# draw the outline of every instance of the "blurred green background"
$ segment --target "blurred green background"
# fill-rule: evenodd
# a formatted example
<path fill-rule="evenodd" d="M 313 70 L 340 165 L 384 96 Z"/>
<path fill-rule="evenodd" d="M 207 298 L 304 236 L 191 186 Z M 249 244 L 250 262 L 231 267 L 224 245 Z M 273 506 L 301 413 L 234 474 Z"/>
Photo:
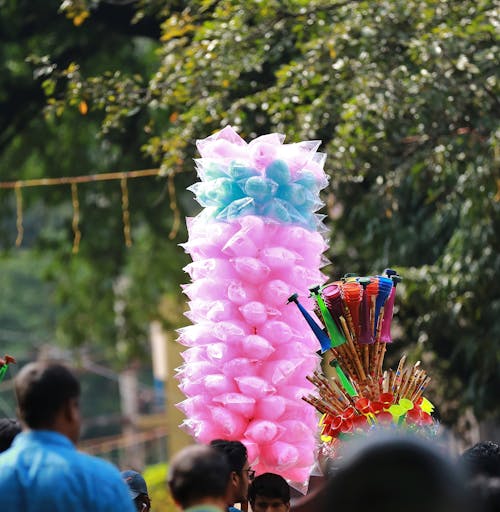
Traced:
<path fill-rule="evenodd" d="M 132 247 L 125 246 L 122 221 L 122 194 L 119 180 L 78 185 L 80 244 L 78 254 L 73 254 L 73 207 L 69 185 L 21 188 L 22 212 L 14 189 L 0 188 L 0 348 L 24 361 L 42 357 L 64 358 L 80 369 L 86 392 L 84 441 L 125 435 L 132 415 L 144 422 L 140 432 L 162 427 L 164 378 L 156 378 L 152 368 L 151 325 L 161 325 L 172 352 L 167 367 L 175 367 L 174 329 L 185 324 L 180 284 L 187 280 L 181 269 L 189 261 L 178 244 L 186 240 L 185 218 L 199 211 L 186 187 L 194 182 L 195 141 L 230 123 L 247 140 L 269 132 L 285 133 L 288 142 L 320 138 L 330 180 L 322 200 L 331 238 L 326 271 L 333 280 L 348 272 L 373 274 L 394 266 L 405 279 L 398 289 L 395 340 L 386 357 L 392 365 L 405 351 L 434 377 L 428 394 L 438 408 L 442 421 L 464 446 L 481 438 L 499 438 L 500 338 L 500 169 L 498 6 L 487 0 L 453 2 L 433 0 L 339 1 L 300 0 L 196 1 L 3 0 L 0 5 L 0 182 L 73 176 L 159 167 L 162 176 L 128 180 Z M 168 416 L 169 430 L 144 441 L 150 462 L 164 464 L 179 416 Z M 0 387 L 0 414 L 13 415 L 14 407 L 9 378 Z M 121 396 L 128 385 L 137 390 L 138 400 L 128 407 Z M 152 483 L 162 481 L 164 465 L 146 469 Z M 165 397 L 170 407 L 175 401 L 175 382 Z M 20 247 L 15 244 L 21 219 L 24 232 Z M 154 498 L 154 510 L 159 510 L 164 497 Z M 187 439 L 180 437 L 171 446 L 181 446 Z"/>

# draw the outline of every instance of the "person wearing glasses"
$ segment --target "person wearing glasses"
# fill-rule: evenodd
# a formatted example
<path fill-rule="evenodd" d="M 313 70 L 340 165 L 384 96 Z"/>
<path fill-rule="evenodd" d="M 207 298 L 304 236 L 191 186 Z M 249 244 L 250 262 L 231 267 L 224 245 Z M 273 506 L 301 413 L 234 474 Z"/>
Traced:
<path fill-rule="evenodd" d="M 249 466 L 247 448 L 240 442 L 217 439 L 210 442 L 210 446 L 225 454 L 231 470 L 227 494 L 227 503 L 228 507 L 227 512 L 232 512 L 239 511 L 233 505 L 239 503 L 243 512 L 248 511 L 248 486 L 255 476 L 255 471 Z"/>

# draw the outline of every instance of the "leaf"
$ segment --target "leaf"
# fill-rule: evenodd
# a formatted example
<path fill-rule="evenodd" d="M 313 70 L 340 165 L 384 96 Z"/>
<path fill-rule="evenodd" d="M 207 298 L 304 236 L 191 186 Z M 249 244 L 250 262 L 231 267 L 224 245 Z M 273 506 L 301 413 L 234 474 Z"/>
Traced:
<path fill-rule="evenodd" d="M 78 109 L 81 115 L 86 115 L 88 111 L 88 106 L 86 102 L 85 101 L 81 101 L 78 106 Z"/>

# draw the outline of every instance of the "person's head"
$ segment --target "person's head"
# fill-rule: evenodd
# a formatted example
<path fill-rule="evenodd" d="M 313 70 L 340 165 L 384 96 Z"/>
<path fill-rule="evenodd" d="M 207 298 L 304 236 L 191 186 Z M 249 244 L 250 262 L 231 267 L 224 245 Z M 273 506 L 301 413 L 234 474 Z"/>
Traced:
<path fill-rule="evenodd" d="M 225 509 L 227 500 L 226 495 L 231 471 L 226 457 L 220 452 L 211 447 L 203 445 L 194 445 L 181 450 L 171 461 L 169 466 L 168 483 L 173 500 L 183 509 L 202 504 L 211 505 Z"/>
<path fill-rule="evenodd" d="M 465 470 L 470 477 L 482 476 L 495 477 L 500 477 L 500 445 L 491 441 L 484 441 L 476 444 L 463 452 L 461 459 L 465 466 Z"/>
<path fill-rule="evenodd" d="M 141 474 L 132 470 L 126 470 L 121 473 L 122 478 L 128 487 L 130 496 L 134 503 L 138 512 L 149 512 L 151 504 L 146 483 Z"/>
<path fill-rule="evenodd" d="M 20 433 L 22 429 L 20 424 L 17 420 L 8 418 L 0 418 L 0 453 L 8 449 L 11 445 L 16 435 Z"/>
<path fill-rule="evenodd" d="M 79 406 L 80 386 L 78 380 L 68 368 L 60 364 L 36 362 L 24 366 L 15 379 L 15 390 L 17 398 L 19 416 L 24 425 L 32 430 L 53 430 L 65 435 L 76 444 L 78 439 L 81 423 Z"/>
<path fill-rule="evenodd" d="M 228 461 L 231 470 L 230 483 L 228 490 L 228 504 L 231 505 L 247 500 L 249 483 L 253 478 L 255 473 L 250 467 L 248 461 L 247 449 L 241 442 L 218 439 L 211 441 L 210 446 L 211 446 L 225 455 Z"/>
<path fill-rule="evenodd" d="M 423 440 L 398 436 L 398 437 L 365 440 L 363 446 L 345 459 L 329 482 L 323 509 L 326 512 L 332 503 L 340 510 L 362 510 L 368 507 L 371 512 L 423 512 L 464 512 L 470 509 L 463 476 L 449 458 L 444 455 L 430 440 Z"/>
<path fill-rule="evenodd" d="M 290 489 L 285 479 L 279 475 L 272 473 L 265 473 L 255 478 L 249 487 L 248 495 L 248 499 L 254 512 L 288 512 L 290 509 Z"/>

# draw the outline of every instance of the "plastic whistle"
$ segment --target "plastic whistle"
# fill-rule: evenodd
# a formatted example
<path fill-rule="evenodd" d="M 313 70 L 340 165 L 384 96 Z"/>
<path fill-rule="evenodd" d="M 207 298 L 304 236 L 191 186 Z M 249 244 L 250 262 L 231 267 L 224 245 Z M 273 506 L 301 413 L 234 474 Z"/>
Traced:
<path fill-rule="evenodd" d="M 393 283 L 388 299 L 386 301 L 384 308 L 384 316 L 382 321 L 381 334 L 380 341 L 384 343 L 392 343 L 391 332 L 391 326 L 393 315 L 394 304 L 395 300 L 396 288 L 397 284 L 402 281 L 401 277 L 395 273 L 388 273 L 392 269 L 388 269 L 384 272 L 389 276 Z"/>
<path fill-rule="evenodd" d="M 302 305 L 298 300 L 298 295 L 299 294 L 295 293 L 289 297 L 287 303 L 294 302 L 298 308 L 313 331 L 315 335 L 320 343 L 321 347 L 321 352 L 323 353 L 331 348 L 331 341 L 329 337 L 325 334 L 323 330 L 314 320 L 308 312 Z"/>
<path fill-rule="evenodd" d="M 319 285 L 314 287 L 310 288 L 310 292 L 315 299 L 319 307 L 329 335 L 331 340 L 331 347 L 334 348 L 341 345 L 346 342 L 345 338 L 339 330 L 319 291 L 320 289 Z"/>

